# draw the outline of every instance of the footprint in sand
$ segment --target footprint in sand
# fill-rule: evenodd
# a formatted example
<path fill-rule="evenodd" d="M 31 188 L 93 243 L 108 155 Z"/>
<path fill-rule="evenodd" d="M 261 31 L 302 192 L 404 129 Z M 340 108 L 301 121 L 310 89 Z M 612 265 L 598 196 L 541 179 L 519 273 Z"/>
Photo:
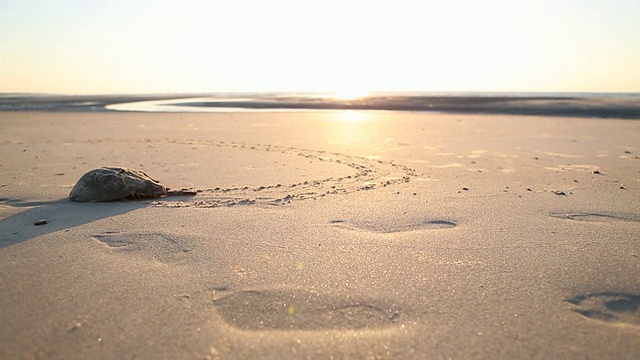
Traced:
<path fill-rule="evenodd" d="M 572 310 L 581 315 L 594 320 L 615 324 L 625 324 L 640 327 L 640 295 L 624 293 L 608 292 L 593 294 L 584 294 L 565 300 L 576 306 Z"/>
<path fill-rule="evenodd" d="M 612 214 L 602 213 L 580 212 L 576 212 L 574 213 L 551 213 L 549 216 L 556 218 L 576 221 L 589 222 L 598 222 L 619 221 L 640 222 L 640 219 L 631 216 L 627 216 Z"/>
<path fill-rule="evenodd" d="M 260 291 L 251 290 L 235 292 L 214 300 L 214 304 L 225 322 L 237 328 L 249 330 L 316 330 L 339 329 L 368 329 L 394 326 L 402 316 L 398 310 L 386 304 L 379 302 L 371 302 L 347 296 L 341 297 L 300 290 L 289 291 L 281 290 L 270 290 Z"/>
<path fill-rule="evenodd" d="M 338 227 L 342 227 L 347 229 L 380 233 L 393 233 L 413 231 L 429 229 L 449 229 L 457 226 L 456 222 L 449 220 L 410 217 L 406 218 L 384 217 L 385 218 L 346 220 L 333 219 L 330 223 Z"/>
<path fill-rule="evenodd" d="M 135 233 L 113 232 L 105 232 L 100 234 L 96 234 L 91 237 L 103 244 L 115 252 L 149 257 L 158 261 L 168 263 L 173 263 L 185 260 L 190 250 L 179 239 L 169 235 L 160 233 Z"/>

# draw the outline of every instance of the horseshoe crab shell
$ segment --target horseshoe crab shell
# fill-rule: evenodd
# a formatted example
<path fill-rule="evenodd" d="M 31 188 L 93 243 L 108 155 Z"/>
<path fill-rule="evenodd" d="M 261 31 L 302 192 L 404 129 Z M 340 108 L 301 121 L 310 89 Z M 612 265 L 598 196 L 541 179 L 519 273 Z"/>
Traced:
<path fill-rule="evenodd" d="M 72 201 L 83 202 L 105 202 L 118 200 L 128 198 L 152 198 L 166 196 L 170 193 L 169 189 L 161 184 L 156 180 L 150 177 L 142 171 L 133 169 L 117 167 L 104 167 L 92 170 L 82 176 L 72 189 L 69 196 Z"/>

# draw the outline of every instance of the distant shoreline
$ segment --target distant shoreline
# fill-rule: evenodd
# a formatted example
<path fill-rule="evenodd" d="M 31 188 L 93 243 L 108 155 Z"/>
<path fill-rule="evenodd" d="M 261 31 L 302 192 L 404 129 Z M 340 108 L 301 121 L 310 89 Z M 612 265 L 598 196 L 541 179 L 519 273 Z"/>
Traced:
<path fill-rule="evenodd" d="M 471 95 L 466 94 L 434 95 L 407 95 L 383 94 L 348 100 L 333 98 L 328 95 L 288 94 L 225 94 L 203 95 L 92 95 L 77 96 L 37 95 L 8 95 L 0 96 L 0 111 L 41 111 L 70 112 L 133 111 L 158 112 L 182 112 L 287 111 L 357 110 L 378 111 L 395 111 L 498 114 L 605 118 L 640 119 L 640 94 L 518 94 L 485 94 L 480 93 Z"/>

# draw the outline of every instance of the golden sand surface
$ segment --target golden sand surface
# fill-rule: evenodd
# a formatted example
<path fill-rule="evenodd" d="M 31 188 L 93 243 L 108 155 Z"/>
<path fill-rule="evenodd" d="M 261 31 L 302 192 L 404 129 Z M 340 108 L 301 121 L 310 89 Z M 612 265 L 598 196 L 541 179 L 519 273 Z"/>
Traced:
<path fill-rule="evenodd" d="M 384 359 L 446 358 L 464 359 L 563 358 L 640 359 L 640 121 L 630 120 L 496 115 L 345 111 L 294 113 L 122 113 L 0 112 L 0 359 L 168 359 L 333 358 Z M 106 165 L 139 169 L 169 187 L 197 189 L 197 195 L 97 203 L 69 202 L 69 190 L 85 172 Z"/>

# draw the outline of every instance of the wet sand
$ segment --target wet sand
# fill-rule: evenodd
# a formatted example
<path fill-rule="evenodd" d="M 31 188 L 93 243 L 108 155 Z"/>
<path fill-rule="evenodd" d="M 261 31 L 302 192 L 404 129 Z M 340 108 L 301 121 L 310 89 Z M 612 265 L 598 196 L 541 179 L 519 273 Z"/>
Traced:
<path fill-rule="evenodd" d="M 503 115 L 403 113 L 397 112 L 145 114 L 132 113 L 0 112 L 0 323 L 0 358 L 66 359 L 71 358 L 124 359 L 370 358 L 397 359 L 430 358 L 486 359 L 507 358 L 600 358 L 633 359 L 640 357 L 640 172 L 640 122 L 627 120 Z M 198 195 L 106 203 L 72 203 L 66 196 L 83 173 L 100 166 L 124 166 L 143 170 L 169 187 L 198 189 Z"/>

